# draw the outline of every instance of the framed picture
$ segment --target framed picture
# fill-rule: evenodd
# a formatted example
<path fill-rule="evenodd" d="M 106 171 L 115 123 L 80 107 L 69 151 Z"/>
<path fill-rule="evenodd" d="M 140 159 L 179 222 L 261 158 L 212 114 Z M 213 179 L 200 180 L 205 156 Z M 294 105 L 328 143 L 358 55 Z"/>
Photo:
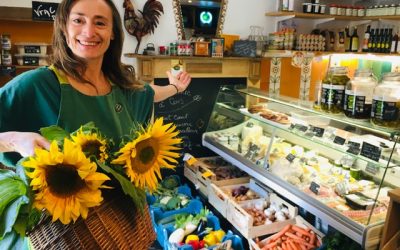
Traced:
<path fill-rule="evenodd" d="M 211 39 L 211 53 L 212 57 L 223 57 L 224 47 L 224 39 L 222 38 L 215 38 Z"/>

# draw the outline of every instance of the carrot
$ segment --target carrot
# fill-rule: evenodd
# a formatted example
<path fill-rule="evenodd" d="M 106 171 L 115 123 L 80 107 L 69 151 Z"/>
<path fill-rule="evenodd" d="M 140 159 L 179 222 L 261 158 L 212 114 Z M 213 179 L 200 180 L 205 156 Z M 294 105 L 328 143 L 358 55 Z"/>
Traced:
<path fill-rule="evenodd" d="M 288 224 L 290 225 L 285 226 L 282 230 L 274 235 L 270 238 L 273 242 L 274 241 L 282 236 L 287 232 L 289 231 L 292 225 Z"/>
<path fill-rule="evenodd" d="M 300 237 L 303 237 L 303 234 L 299 232 L 294 232 L 295 234 L 296 235 Z"/>
<path fill-rule="evenodd" d="M 297 248 L 297 247 L 293 241 L 288 241 L 290 245 L 293 250 L 297 250 L 300 248 Z"/>
<path fill-rule="evenodd" d="M 302 250 L 307 250 L 308 248 L 302 244 L 299 244 L 299 245 L 301 249 Z"/>
<path fill-rule="evenodd" d="M 293 230 L 302 234 L 303 235 L 310 237 L 310 232 L 309 232 L 306 230 L 298 226 L 294 225 L 292 225 L 292 230 Z"/>
<path fill-rule="evenodd" d="M 294 239 L 294 241 L 304 245 L 304 246 L 308 247 L 315 248 L 315 245 L 314 244 L 310 244 L 310 243 L 303 241 L 305 240 Z"/>
<path fill-rule="evenodd" d="M 282 246 L 281 244 L 283 250 L 287 250 L 288 249 L 286 245 L 286 242 L 282 242 Z"/>
<path fill-rule="evenodd" d="M 266 250 L 270 248 L 273 248 L 277 246 L 277 243 L 275 242 L 270 243 L 265 245 L 264 246 L 261 250 Z"/>
<path fill-rule="evenodd" d="M 305 241 L 305 240 L 298 236 L 292 233 L 288 232 L 287 232 L 284 234 L 290 238 L 295 239 L 302 241 L 306 242 Z"/>

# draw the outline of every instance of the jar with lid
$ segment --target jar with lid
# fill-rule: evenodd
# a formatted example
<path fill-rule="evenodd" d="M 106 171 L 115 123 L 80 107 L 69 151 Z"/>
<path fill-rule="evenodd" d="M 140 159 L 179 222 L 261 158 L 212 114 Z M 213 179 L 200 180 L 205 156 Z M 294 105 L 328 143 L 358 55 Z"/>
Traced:
<path fill-rule="evenodd" d="M 390 72 L 385 74 L 380 84 L 377 85 L 374 90 L 373 97 L 371 115 L 371 120 L 372 124 L 379 126 L 391 128 L 397 128 L 400 124 L 400 115 L 399 111 L 400 105 L 400 73 L 396 72 Z"/>
<path fill-rule="evenodd" d="M 395 11 L 396 15 L 400 15 L 400 5 L 399 3 L 396 7 L 396 13 Z"/>
<path fill-rule="evenodd" d="M 396 5 L 395 4 L 391 4 L 389 8 L 388 15 L 392 16 L 396 14 Z"/>
<path fill-rule="evenodd" d="M 347 5 L 349 6 L 344 7 L 346 8 L 345 13 L 346 16 L 352 16 L 353 6 Z"/>
<path fill-rule="evenodd" d="M 361 6 L 359 6 L 357 10 L 357 16 L 358 16 L 362 17 L 366 15 L 365 7 Z"/>
<path fill-rule="evenodd" d="M 339 5 L 337 7 L 337 15 L 342 15 L 342 11 L 344 10 L 343 6 Z"/>
<path fill-rule="evenodd" d="M 337 13 L 338 9 L 336 4 L 330 4 L 329 7 L 329 14 L 332 15 L 337 15 Z M 400 15 L 400 12 L 399 13 Z"/>
<path fill-rule="evenodd" d="M 343 103 L 345 88 L 348 83 L 350 79 L 347 75 L 348 71 L 347 67 L 331 67 L 328 73 L 322 82 L 321 95 L 321 109 L 326 112 L 331 113 L 341 113 L 343 109 Z"/>
<path fill-rule="evenodd" d="M 356 71 L 354 79 L 348 82 L 346 86 L 345 92 L 344 103 L 344 114 L 348 117 L 358 119 L 369 119 L 370 117 L 372 104 L 373 92 L 377 84 L 377 81 L 373 74 L 371 70 L 367 69 L 360 69 Z"/>

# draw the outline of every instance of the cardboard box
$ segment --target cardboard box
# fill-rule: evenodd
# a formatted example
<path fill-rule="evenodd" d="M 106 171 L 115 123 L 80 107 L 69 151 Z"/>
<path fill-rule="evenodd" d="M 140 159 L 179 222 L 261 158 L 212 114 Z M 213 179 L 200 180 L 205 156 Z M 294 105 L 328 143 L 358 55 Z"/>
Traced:
<path fill-rule="evenodd" d="M 194 55 L 197 56 L 208 56 L 210 55 L 209 46 L 210 43 L 208 42 L 194 42 Z"/>

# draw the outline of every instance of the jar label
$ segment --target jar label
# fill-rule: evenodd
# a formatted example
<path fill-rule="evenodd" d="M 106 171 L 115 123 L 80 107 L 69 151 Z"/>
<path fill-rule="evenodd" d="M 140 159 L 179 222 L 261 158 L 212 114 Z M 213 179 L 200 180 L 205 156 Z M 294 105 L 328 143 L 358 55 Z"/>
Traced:
<path fill-rule="evenodd" d="M 361 95 L 352 95 L 347 93 L 347 90 L 345 95 L 344 102 L 344 108 L 345 114 L 347 114 L 356 118 L 368 118 L 371 112 L 371 104 L 366 104 L 366 97 Z"/>
<path fill-rule="evenodd" d="M 397 106 L 396 107 L 396 102 L 387 102 L 373 99 L 371 117 L 379 120 L 388 121 L 395 121 L 398 119 L 399 115 L 399 110 Z"/>
<path fill-rule="evenodd" d="M 322 97 L 321 101 L 323 104 L 332 105 L 336 105 L 341 106 L 343 102 L 344 90 L 345 87 L 341 85 L 335 85 L 323 84 L 322 87 Z"/>

